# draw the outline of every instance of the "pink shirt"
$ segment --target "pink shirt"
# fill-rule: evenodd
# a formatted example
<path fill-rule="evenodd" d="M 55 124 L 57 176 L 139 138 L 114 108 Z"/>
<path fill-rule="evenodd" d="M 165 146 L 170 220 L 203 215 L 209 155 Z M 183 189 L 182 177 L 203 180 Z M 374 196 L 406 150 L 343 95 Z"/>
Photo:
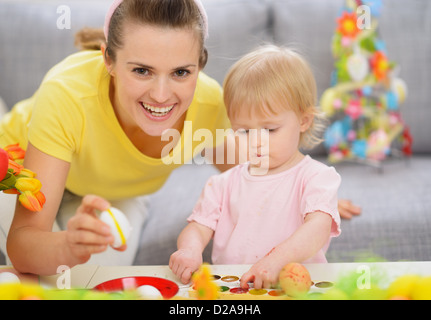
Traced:
<path fill-rule="evenodd" d="M 214 264 L 253 264 L 263 257 L 275 247 L 292 235 L 304 222 L 305 214 L 317 211 L 321 211 L 331 215 L 333 221 L 331 233 L 331 238 L 340 235 L 340 217 L 338 211 L 338 203 L 337 192 L 341 181 L 340 177 L 333 167 L 329 167 L 305 155 L 303 160 L 292 168 L 278 174 L 263 176 L 251 176 L 248 171 L 248 164 L 239 165 L 222 174 L 210 177 L 188 221 L 195 221 L 214 230 L 212 259 Z M 325 253 L 330 241 L 314 257 L 304 262 L 311 263 L 326 262 Z"/>

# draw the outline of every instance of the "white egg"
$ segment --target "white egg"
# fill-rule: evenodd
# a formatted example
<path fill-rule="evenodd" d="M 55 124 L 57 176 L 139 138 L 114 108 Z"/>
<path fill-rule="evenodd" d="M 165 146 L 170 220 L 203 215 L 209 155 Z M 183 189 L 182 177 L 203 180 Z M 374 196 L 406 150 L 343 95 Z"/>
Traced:
<path fill-rule="evenodd" d="M 153 286 L 149 285 L 142 285 L 136 289 L 140 297 L 150 299 L 158 299 L 162 298 L 162 296 L 159 290 Z"/>
<path fill-rule="evenodd" d="M 2 272 L 4 273 L 0 273 L 0 284 L 13 283 L 20 283 L 20 281 L 18 277 L 14 274 L 9 272 Z"/>
<path fill-rule="evenodd" d="M 131 233 L 132 229 L 128 220 L 126 216 L 119 210 L 115 208 L 110 208 L 110 209 L 102 212 L 100 216 L 100 220 L 107 224 L 111 229 L 112 234 L 115 239 L 112 245 L 113 248 L 118 248 L 125 244 Z"/>

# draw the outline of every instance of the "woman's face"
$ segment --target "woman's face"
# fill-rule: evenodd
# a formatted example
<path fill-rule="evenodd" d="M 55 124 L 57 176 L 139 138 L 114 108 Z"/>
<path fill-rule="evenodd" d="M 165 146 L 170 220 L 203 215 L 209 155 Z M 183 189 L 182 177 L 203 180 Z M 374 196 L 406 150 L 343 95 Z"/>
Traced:
<path fill-rule="evenodd" d="M 115 63 L 108 58 L 105 63 L 113 78 L 114 95 L 111 99 L 118 119 L 124 130 L 141 130 L 151 136 L 161 136 L 164 130 L 172 128 L 182 129 L 185 114 L 193 99 L 199 72 L 200 43 L 195 32 L 187 29 L 176 29 L 126 23 L 123 32 L 124 36 L 122 48 L 117 50 Z"/>

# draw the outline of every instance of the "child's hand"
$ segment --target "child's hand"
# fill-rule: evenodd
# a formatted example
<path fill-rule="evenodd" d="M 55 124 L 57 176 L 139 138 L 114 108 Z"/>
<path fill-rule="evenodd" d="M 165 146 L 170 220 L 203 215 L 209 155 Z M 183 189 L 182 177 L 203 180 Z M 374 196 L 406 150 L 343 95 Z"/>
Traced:
<path fill-rule="evenodd" d="M 170 268 L 175 275 L 180 278 L 181 281 L 184 285 L 190 282 L 192 274 L 201 266 L 203 262 L 202 255 L 195 250 L 189 249 L 180 249 L 172 254 L 170 258 L 169 265 Z"/>
<path fill-rule="evenodd" d="M 240 284 L 241 288 L 249 288 L 248 282 L 254 282 L 254 289 L 270 288 L 274 286 L 278 283 L 279 274 L 282 268 L 278 265 L 277 261 L 270 256 L 266 256 L 255 264 L 241 277 Z"/>

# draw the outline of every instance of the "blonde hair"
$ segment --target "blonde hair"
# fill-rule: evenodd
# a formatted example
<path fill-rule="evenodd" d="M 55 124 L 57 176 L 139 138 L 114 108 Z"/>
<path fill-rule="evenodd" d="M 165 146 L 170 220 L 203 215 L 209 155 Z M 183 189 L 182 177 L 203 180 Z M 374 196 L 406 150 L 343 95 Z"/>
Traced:
<path fill-rule="evenodd" d="M 246 108 L 248 113 L 253 116 L 264 116 L 270 114 L 277 114 L 286 110 L 292 110 L 299 116 L 306 114 L 315 116 L 313 122 L 309 129 L 302 134 L 299 147 L 307 149 L 311 149 L 322 141 L 318 136 L 323 127 L 319 120 L 323 117 L 316 106 L 317 100 L 317 89 L 314 76 L 308 63 L 300 54 L 291 49 L 267 44 L 244 56 L 231 67 L 224 81 L 224 100 L 229 118 L 234 118 Z"/>

